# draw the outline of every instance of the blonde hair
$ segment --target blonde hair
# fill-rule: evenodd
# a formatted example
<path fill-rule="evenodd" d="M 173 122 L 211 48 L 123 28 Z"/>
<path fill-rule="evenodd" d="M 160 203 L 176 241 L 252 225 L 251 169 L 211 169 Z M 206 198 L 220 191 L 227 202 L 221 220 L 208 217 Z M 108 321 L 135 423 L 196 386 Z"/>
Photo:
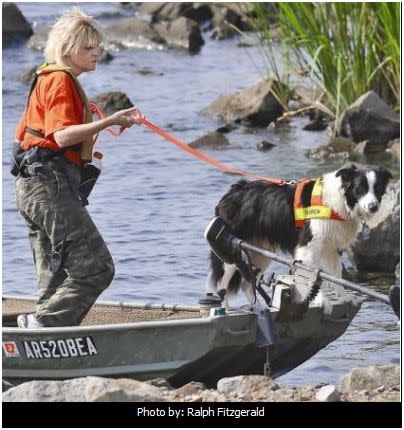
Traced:
<path fill-rule="evenodd" d="M 79 8 L 75 7 L 72 10 L 64 14 L 55 22 L 50 31 L 44 52 L 46 62 L 51 63 L 55 63 L 62 66 L 68 66 L 65 60 L 65 56 L 77 51 L 77 50 L 86 46 L 96 47 L 99 46 L 103 39 L 103 33 L 97 22 L 92 17 L 85 14 Z"/>

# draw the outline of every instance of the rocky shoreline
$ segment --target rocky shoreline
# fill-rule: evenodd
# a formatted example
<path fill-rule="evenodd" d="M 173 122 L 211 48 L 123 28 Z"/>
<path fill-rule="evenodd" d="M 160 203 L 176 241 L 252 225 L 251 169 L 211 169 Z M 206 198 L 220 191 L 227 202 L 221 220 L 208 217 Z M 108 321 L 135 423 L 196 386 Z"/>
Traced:
<path fill-rule="evenodd" d="M 216 389 L 209 389 L 204 384 L 197 382 L 191 382 L 179 388 L 174 388 L 165 379 L 156 379 L 144 382 L 128 378 L 114 379 L 93 376 L 61 381 L 32 381 L 13 386 L 3 380 L 3 402 L 400 402 L 400 367 L 396 365 L 384 365 L 355 369 L 341 378 L 338 387 L 333 385 L 321 384 L 292 387 L 281 387 L 272 379 L 263 375 L 238 376 L 225 378 L 218 381 Z"/>

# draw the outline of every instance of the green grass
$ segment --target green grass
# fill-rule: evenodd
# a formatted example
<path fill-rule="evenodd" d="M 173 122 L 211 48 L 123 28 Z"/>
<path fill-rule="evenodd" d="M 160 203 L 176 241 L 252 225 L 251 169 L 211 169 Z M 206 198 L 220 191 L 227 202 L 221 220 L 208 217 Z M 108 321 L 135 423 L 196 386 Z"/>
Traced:
<path fill-rule="evenodd" d="M 261 64 L 258 64 L 250 54 L 248 48 L 245 49 L 245 54 L 264 78 L 270 77 L 274 79 L 271 91 L 273 95 L 283 107 L 286 112 L 287 108 L 288 102 L 293 91 L 293 85 L 291 82 L 290 66 L 286 63 L 288 57 L 284 51 L 285 47 L 284 44 L 280 44 L 281 52 L 279 52 L 279 44 L 273 41 L 273 33 L 272 28 L 273 22 L 273 18 L 277 13 L 277 8 L 276 3 L 237 3 L 238 7 L 238 12 L 248 23 L 253 30 L 252 32 L 244 32 L 229 23 L 229 25 L 236 32 L 248 43 L 258 47 L 261 57 Z"/>
<path fill-rule="evenodd" d="M 322 101 L 338 117 L 341 112 L 361 95 L 370 90 L 376 91 L 385 101 L 398 108 L 400 99 L 400 3 L 379 2 L 375 3 L 358 2 L 354 3 L 313 3 L 305 2 L 287 3 L 279 2 L 277 19 L 281 28 L 281 45 L 288 47 L 288 54 L 283 51 L 291 64 L 298 64 L 309 74 L 315 85 L 325 91 L 325 97 Z M 276 61 L 272 44 L 268 36 L 269 21 L 265 7 L 260 3 L 255 3 L 254 7 L 256 27 L 259 31 L 261 47 L 268 55 L 268 73 L 273 74 Z"/>

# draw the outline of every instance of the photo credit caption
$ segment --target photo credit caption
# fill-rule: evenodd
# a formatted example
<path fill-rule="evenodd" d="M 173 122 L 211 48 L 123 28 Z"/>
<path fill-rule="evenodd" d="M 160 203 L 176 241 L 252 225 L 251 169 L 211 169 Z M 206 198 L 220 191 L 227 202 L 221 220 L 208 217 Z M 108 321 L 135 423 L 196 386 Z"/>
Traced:
<path fill-rule="evenodd" d="M 248 407 L 225 407 L 219 406 L 193 407 L 189 406 L 183 407 L 174 407 L 170 406 L 164 407 L 149 407 L 143 406 L 136 408 L 136 416 L 145 418 L 150 417 L 169 417 L 178 419 L 185 418 L 189 419 L 193 417 L 201 419 L 214 417 L 223 418 L 229 417 L 238 419 L 244 417 L 265 417 L 265 410 L 264 406 L 260 407 L 246 408 Z"/>

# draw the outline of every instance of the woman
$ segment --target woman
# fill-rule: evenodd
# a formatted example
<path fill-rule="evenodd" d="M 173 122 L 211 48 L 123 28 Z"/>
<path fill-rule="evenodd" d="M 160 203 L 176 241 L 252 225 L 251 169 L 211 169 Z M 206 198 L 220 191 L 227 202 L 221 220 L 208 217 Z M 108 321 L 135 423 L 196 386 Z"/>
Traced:
<path fill-rule="evenodd" d="M 112 125 L 129 127 L 138 122 L 134 114 L 136 108 L 122 110 L 104 119 L 92 122 L 87 100 L 77 78 L 81 73 L 95 70 L 102 40 L 102 34 L 96 21 L 75 8 L 58 19 L 51 29 L 45 50 L 45 57 L 48 64 L 37 71 L 38 77 L 31 90 L 26 109 L 18 125 L 16 137 L 24 151 L 24 156 L 16 182 L 17 205 L 27 224 L 37 272 L 38 300 L 35 314 L 20 315 L 17 320 L 19 327 L 31 328 L 79 325 L 101 292 L 108 287 L 114 277 L 114 263 L 105 243 L 82 203 L 79 190 L 81 176 L 80 172 L 91 157 L 93 135 Z"/>

